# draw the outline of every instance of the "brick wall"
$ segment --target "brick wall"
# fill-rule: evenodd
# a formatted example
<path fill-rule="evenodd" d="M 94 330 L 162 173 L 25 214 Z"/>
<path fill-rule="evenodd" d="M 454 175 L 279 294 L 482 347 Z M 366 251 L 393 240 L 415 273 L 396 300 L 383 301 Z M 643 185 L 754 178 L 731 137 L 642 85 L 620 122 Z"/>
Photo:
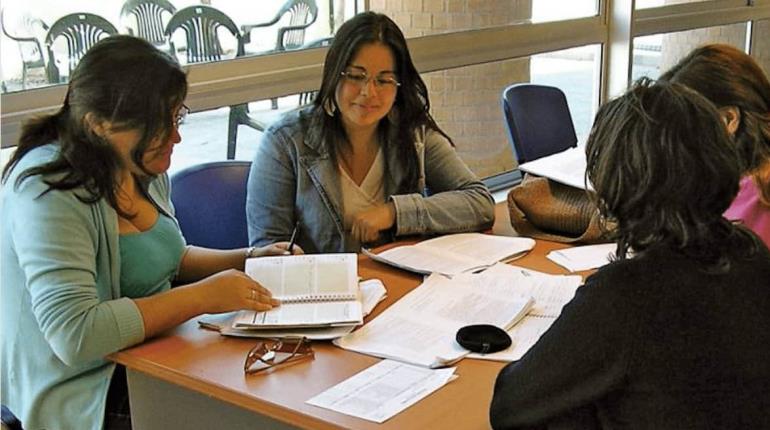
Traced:
<path fill-rule="evenodd" d="M 438 123 L 454 140 L 459 154 L 474 172 L 482 178 L 514 168 L 514 160 L 506 134 L 500 103 L 502 89 L 512 82 L 529 82 L 529 59 L 519 59 L 422 74 L 428 88 L 431 102 L 431 112 Z M 370 0 L 370 9 L 387 14 L 399 25 L 407 38 L 427 35 L 497 26 L 529 19 L 531 15 L 531 0 L 513 2 L 500 0 Z"/>

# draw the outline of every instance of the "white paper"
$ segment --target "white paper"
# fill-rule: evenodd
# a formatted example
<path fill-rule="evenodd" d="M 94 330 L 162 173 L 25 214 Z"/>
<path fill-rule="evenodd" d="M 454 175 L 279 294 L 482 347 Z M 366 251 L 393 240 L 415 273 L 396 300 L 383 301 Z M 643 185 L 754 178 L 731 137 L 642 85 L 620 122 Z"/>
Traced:
<path fill-rule="evenodd" d="M 375 422 L 381 423 L 394 416 L 438 389 L 454 378 L 454 368 L 433 370 L 388 360 L 383 360 L 306 401 L 309 404 Z"/>
<path fill-rule="evenodd" d="M 582 277 L 575 275 L 551 275 L 511 265 L 498 264 L 489 269 L 486 273 L 517 279 L 526 278 L 515 283 L 523 293 L 531 295 L 535 302 L 532 308 L 524 318 L 507 330 L 512 340 L 512 344 L 508 349 L 494 353 L 488 354 L 471 353 L 468 357 L 473 358 L 500 361 L 512 361 L 520 359 L 537 341 L 559 316 L 563 307 L 573 298 L 577 289 L 582 283 Z"/>
<path fill-rule="evenodd" d="M 548 259 L 558 264 L 572 272 L 594 269 L 607 264 L 614 258 L 617 245 L 613 243 L 603 244 L 582 246 L 552 251 L 547 256 Z"/>
<path fill-rule="evenodd" d="M 419 273 L 427 274 L 436 273 L 452 276 L 488 267 L 498 262 L 522 255 L 534 247 L 535 241 L 529 238 L 497 236 L 475 233 L 461 233 L 442 236 L 415 244 L 396 247 L 376 254 L 364 250 L 364 253 L 374 260 Z"/>
<path fill-rule="evenodd" d="M 506 329 L 526 314 L 532 304 L 532 297 L 519 295 L 512 279 L 481 273 L 477 274 L 466 274 L 451 279 L 435 274 L 428 277 L 418 288 L 414 289 L 372 321 L 350 334 L 335 340 L 335 344 L 343 348 L 380 357 L 393 359 L 428 367 L 439 367 L 449 365 L 469 353 L 454 340 L 457 330 L 463 326 L 473 324 L 491 324 Z"/>
<path fill-rule="evenodd" d="M 587 165 L 585 151 L 585 147 L 579 146 L 573 148 L 528 162 L 518 165 L 521 171 L 530 173 L 534 175 L 545 177 L 560 183 L 581 189 L 586 189 L 585 178 L 586 167 Z M 589 189 L 593 188 L 589 184 Z"/>

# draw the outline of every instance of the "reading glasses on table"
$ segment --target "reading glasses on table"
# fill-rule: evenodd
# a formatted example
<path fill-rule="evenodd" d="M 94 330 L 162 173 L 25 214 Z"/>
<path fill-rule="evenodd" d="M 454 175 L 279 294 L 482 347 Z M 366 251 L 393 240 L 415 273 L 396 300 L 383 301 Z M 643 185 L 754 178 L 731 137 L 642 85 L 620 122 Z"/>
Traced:
<path fill-rule="evenodd" d="M 312 349 L 310 341 L 305 337 L 289 337 L 281 339 L 265 339 L 258 342 L 247 354 L 244 365 L 244 374 L 252 374 L 314 357 L 314 353 Z"/>

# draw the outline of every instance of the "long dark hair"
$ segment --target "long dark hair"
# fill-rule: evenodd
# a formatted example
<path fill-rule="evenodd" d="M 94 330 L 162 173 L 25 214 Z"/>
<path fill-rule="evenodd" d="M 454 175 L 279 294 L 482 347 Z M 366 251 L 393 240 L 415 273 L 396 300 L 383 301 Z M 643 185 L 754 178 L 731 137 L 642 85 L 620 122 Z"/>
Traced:
<path fill-rule="evenodd" d="M 660 79 L 683 84 L 702 94 L 718 107 L 735 106 L 740 112 L 740 124 L 734 135 L 743 164 L 744 172 L 752 174 L 759 187 L 764 202 L 770 205 L 770 81 L 759 65 L 749 55 L 734 47 L 722 44 L 711 44 L 697 48 L 662 75 Z"/>
<path fill-rule="evenodd" d="M 395 23 L 386 15 L 373 12 L 366 12 L 357 15 L 346 22 L 340 27 L 327 53 L 324 65 L 322 83 L 312 109 L 312 125 L 318 128 L 322 139 L 332 159 L 336 161 L 341 145 L 350 145 L 342 124 L 335 98 L 335 94 L 343 72 L 363 45 L 377 42 L 389 47 L 393 54 L 395 62 L 395 73 L 400 84 L 392 110 L 388 120 L 381 121 L 378 127 L 379 138 L 383 145 L 395 145 L 396 151 L 406 173 L 404 181 L 397 187 L 399 193 L 416 191 L 419 174 L 417 155 L 414 143 L 417 131 L 424 126 L 438 132 L 452 142 L 448 135 L 441 130 L 430 114 L 430 105 L 427 88 L 413 64 L 404 35 Z M 332 115 L 327 114 L 326 110 L 333 111 Z M 391 120 L 396 122 L 391 126 Z"/>
<path fill-rule="evenodd" d="M 626 94 L 603 105 L 598 112 L 586 146 L 587 174 L 596 192 L 597 204 L 602 216 L 618 224 L 614 233 L 618 244 L 618 257 L 624 259 L 629 249 L 640 255 L 653 245 L 661 244 L 677 250 L 718 271 L 729 269 L 730 255 L 755 249 L 754 240 L 746 231 L 721 217 L 738 191 L 741 168 L 738 154 L 719 118 L 716 108 L 701 95 L 682 85 L 641 79 Z"/>
<path fill-rule="evenodd" d="M 105 197 L 113 208 L 123 215 L 117 204 L 117 172 L 123 167 L 121 159 L 111 144 L 93 131 L 91 121 L 110 121 L 116 130 L 138 130 L 141 136 L 140 141 L 131 154 L 133 161 L 149 176 L 142 162 L 143 155 L 151 141 L 157 137 L 167 138 L 172 131 L 175 108 L 181 105 L 187 93 L 187 76 L 175 60 L 142 39 L 121 35 L 106 38 L 94 45 L 83 57 L 71 75 L 65 100 L 57 113 L 36 118 L 24 124 L 16 151 L 3 172 L 3 183 L 7 180 L 12 170 L 27 153 L 38 147 L 57 141 L 61 150 L 52 161 L 26 170 L 18 176 L 15 186 L 32 175 L 43 175 L 50 190 L 69 190 L 82 187 L 86 193 L 78 193 L 78 198 L 89 205 Z"/>

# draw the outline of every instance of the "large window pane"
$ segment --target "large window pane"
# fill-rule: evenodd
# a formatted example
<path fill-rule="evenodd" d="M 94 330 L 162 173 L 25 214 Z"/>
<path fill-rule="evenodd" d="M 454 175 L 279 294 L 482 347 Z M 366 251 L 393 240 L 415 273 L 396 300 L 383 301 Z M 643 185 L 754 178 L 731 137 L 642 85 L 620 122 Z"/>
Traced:
<path fill-rule="evenodd" d="M 513 169 L 516 165 L 504 121 L 501 104 L 502 90 L 510 84 L 528 82 L 559 87 L 565 92 L 579 138 L 583 138 L 590 126 L 596 90 L 597 47 L 583 47 L 555 52 L 522 59 L 515 59 L 423 74 L 430 91 L 432 113 L 438 123 L 453 139 L 460 156 L 479 177 L 487 177 Z"/>
<path fill-rule="evenodd" d="M 711 43 L 723 43 L 732 45 L 741 49 L 745 49 L 746 41 L 746 23 L 740 23 L 729 25 L 712 27 L 672 33 L 634 38 L 634 57 L 632 69 L 632 75 L 635 80 L 642 76 L 647 76 L 654 79 L 671 67 L 693 49 L 701 45 Z"/>
<path fill-rule="evenodd" d="M 754 42 L 751 54 L 763 68 L 766 74 L 770 75 L 770 20 L 763 20 L 754 22 L 753 30 L 754 34 L 753 38 Z"/>
<path fill-rule="evenodd" d="M 125 0 L 109 0 L 97 2 L 89 0 L 70 0 L 65 2 L 8 0 L 3 2 L 3 25 L 4 33 L 0 39 L 0 75 L 3 92 L 7 92 L 66 82 L 70 68 L 70 56 L 65 39 L 61 37 L 55 39 L 52 48 L 54 63 L 60 72 L 58 77 L 53 73 L 46 45 L 48 30 L 59 18 L 72 13 L 89 13 L 103 18 L 120 32 L 138 34 L 137 18 L 133 15 L 121 16 L 121 9 Z M 286 13 L 274 24 L 253 28 L 244 39 L 245 55 L 259 55 L 284 50 L 297 49 L 330 36 L 338 26 L 357 11 L 359 7 L 356 0 L 317 0 L 317 18 L 304 30 L 288 34 L 279 42 L 278 37 L 279 29 L 294 24 L 311 22 L 312 12 L 304 19 L 302 14 Z M 186 7 L 204 4 L 218 10 L 231 20 L 239 38 L 243 26 L 267 23 L 273 19 L 287 0 L 261 0 L 257 2 L 246 2 L 238 0 L 170 0 L 177 11 Z M 218 31 L 223 60 L 235 57 L 238 52 L 238 38 L 221 26 Z M 187 62 L 184 30 L 178 30 L 173 35 L 175 52 L 182 63 Z M 161 49 L 170 50 L 170 46 L 161 35 L 155 44 Z M 163 12 L 160 17 L 164 27 L 173 15 L 169 12 Z"/>

